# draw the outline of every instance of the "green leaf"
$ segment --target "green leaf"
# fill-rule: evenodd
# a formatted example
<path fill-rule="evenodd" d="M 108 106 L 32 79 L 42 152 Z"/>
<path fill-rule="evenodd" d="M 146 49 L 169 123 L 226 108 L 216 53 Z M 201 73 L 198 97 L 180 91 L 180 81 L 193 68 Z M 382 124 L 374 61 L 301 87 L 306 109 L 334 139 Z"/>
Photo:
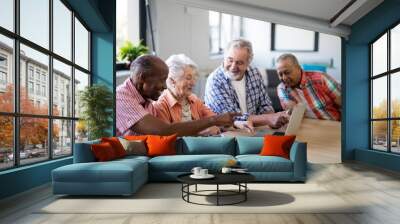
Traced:
<path fill-rule="evenodd" d="M 120 46 L 118 58 L 121 61 L 126 60 L 130 62 L 131 62 L 137 58 L 138 57 L 144 54 L 147 54 L 149 50 L 148 47 L 142 44 L 142 40 L 136 45 L 129 41 L 125 41 L 121 47 Z"/>

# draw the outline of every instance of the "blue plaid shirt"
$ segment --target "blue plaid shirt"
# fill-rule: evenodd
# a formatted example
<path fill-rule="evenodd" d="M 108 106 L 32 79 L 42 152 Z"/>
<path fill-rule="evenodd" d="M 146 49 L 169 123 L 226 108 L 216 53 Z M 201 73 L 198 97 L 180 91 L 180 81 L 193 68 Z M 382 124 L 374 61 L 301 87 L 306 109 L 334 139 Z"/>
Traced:
<path fill-rule="evenodd" d="M 208 77 L 205 92 L 205 104 L 213 110 L 214 112 L 219 114 L 229 112 L 241 112 L 238 97 L 234 88 L 232 85 L 228 74 L 225 74 L 223 66 L 221 65 Z M 248 113 L 243 114 L 243 116 L 237 118 L 237 120 L 247 120 L 249 115 L 255 115 L 274 112 L 271 101 L 268 95 L 260 73 L 256 68 L 249 66 L 245 74 L 246 101 Z"/>

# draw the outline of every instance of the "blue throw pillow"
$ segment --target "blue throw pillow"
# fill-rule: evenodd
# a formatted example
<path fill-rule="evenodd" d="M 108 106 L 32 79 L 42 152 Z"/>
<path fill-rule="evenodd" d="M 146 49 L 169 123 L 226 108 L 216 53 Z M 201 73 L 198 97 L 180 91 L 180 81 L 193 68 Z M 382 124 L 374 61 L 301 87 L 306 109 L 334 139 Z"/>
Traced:
<path fill-rule="evenodd" d="M 235 143 L 234 138 L 230 137 L 183 137 L 181 141 L 181 153 L 184 154 L 194 155 L 197 154 L 218 154 L 235 155 Z"/>

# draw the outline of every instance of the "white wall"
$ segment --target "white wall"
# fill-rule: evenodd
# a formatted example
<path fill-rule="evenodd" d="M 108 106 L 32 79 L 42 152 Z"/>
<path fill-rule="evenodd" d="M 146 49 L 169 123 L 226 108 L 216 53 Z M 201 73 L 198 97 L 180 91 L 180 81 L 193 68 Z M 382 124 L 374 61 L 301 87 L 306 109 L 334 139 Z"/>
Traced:
<path fill-rule="evenodd" d="M 221 58 L 215 59 L 210 59 L 208 52 L 209 47 L 208 24 L 208 11 L 194 8 L 188 8 L 182 5 L 176 3 L 172 0 L 151 0 L 153 25 L 153 29 L 155 36 L 155 42 L 157 55 L 164 59 L 168 58 L 171 54 L 184 53 L 193 59 L 199 66 L 201 70 L 211 70 L 218 66 L 221 61 Z M 150 36 L 147 34 L 149 44 L 151 43 Z"/>
<path fill-rule="evenodd" d="M 117 53 L 121 46 L 124 41 L 128 40 L 136 44 L 140 40 L 139 33 L 139 0 L 117 0 L 117 20 L 116 18 L 117 25 L 117 31 L 116 35 L 117 45 Z"/>
<path fill-rule="evenodd" d="M 254 56 L 253 65 L 264 68 L 273 68 L 273 65 L 276 58 L 284 52 L 279 52 L 271 51 L 271 28 L 270 23 L 251 19 L 244 19 L 244 37 L 252 42 L 254 50 Z M 333 58 L 333 67 L 327 69 L 327 73 L 334 77 L 336 80 L 341 81 L 341 41 L 340 37 L 319 33 L 319 48 L 318 52 L 292 52 L 296 55 L 300 62 L 328 62 Z M 292 41 L 296 41 L 294 36 Z"/>
<path fill-rule="evenodd" d="M 177 3 L 173 0 L 152 0 L 150 4 L 152 9 L 152 15 L 157 53 L 161 58 L 165 59 L 172 54 L 183 53 L 189 56 L 199 65 L 200 73 L 204 75 L 215 69 L 222 61 L 222 57 L 209 58 L 209 27 L 208 11 L 194 8 L 186 7 Z M 284 52 L 270 52 L 270 24 L 266 22 L 250 19 L 244 19 L 244 37 L 252 42 L 255 55 L 253 64 L 262 68 L 272 68 L 273 64 L 273 59 Z M 341 41 L 339 37 L 324 34 L 320 34 L 319 45 L 319 51 L 315 53 L 294 53 L 298 57 L 300 61 L 314 62 L 323 61 L 328 61 L 333 57 L 334 67 L 329 69 L 327 72 L 339 81 L 341 80 Z M 150 38 L 147 43 L 151 43 Z"/>

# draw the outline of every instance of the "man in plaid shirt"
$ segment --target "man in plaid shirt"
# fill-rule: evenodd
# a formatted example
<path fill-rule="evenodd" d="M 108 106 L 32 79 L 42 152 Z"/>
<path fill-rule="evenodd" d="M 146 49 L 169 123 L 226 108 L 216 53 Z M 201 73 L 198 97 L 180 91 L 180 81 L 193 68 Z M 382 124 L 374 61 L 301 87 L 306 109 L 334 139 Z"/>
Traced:
<path fill-rule="evenodd" d="M 306 105 L 306 117 L 320 119 L 340 121 L 341 119 L 341 86 L 333 78 L 326 74 L 318 72 L 303 71 L 300 66 L 296 57 L 291 54 L 282 54 L 277 60 L 277 72 L 281 82 L 277 89 L 281 104 L 284 109 L 288 109 L 301 102 Z"/>
<path fill-rule="evenodd" d="M 205 91 L 205 102 L 207 106 L 211 108 L 214 112 L 219 114 L 229 112 L 238 112 L 244 115 L 236 118 L 235 126 L 253 131 L 254 126 L 263 125 L 267 125 L 273 128 L 278 128 L 285 124 L 288 120 L 285 112 L 275 113 L 261 76 L 258 70 L 250 66 L 253 56 L 252 46 L 249 41 L 242 39 L 238 39 L 230 42 L 225 51 L 224 60 L 223 64 L 219 67 L 208 77 Z"/>

